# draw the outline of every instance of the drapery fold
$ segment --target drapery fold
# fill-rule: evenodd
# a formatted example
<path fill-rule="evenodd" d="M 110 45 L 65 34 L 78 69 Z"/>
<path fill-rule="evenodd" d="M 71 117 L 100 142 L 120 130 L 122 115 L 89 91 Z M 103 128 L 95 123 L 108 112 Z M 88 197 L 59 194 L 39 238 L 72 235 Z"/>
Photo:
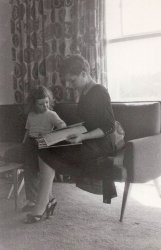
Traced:
<path fill-rule="evenodd" d="M 106 38 L 105 15 L 105 0 L 94 0 L 90 1 L 86 0 L 82 1 L 83 0 L 77 0 L 77 14 L 78 12 L 77 25 L 78 29 L 77 34 L 77 43 L 81 54 L 89 61 L 91 68 L 91 73 L 95 80 L 99 83 L 107 86 L 107 79 L 106 50 Z"/>
<path fill-rule="evenodd" d="M 21 0 L 11 0 L 11 26 L 12 48 L 13 74 L 13 88 L 16 103 L 23 103 L 29 91 L 33 86 L 41 84 L 51 88 L 57 102 L 71 102 L 75 101 L 75 95 L 72 89 L 59 79 L 59 68 L 62 60 L 65 56 L 76 53 L 83 55 L 89 62 L 91 67 L 91 73 L 95 80 L 99 83 L 107 86 L 107 73 L 105 45 L 106 38 L 105 35 L 105 24 L 104 19 L 105 13 L 105 0 Z"/>

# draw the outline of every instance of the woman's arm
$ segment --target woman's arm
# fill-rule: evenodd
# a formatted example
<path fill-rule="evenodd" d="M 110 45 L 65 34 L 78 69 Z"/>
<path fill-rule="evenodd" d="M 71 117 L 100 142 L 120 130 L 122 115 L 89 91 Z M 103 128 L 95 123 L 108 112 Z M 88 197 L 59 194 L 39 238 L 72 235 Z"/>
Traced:
<path fill-rule="evenodd" d="M 99 128 L 99 129 L 103 131 L 105 136 L 106 135 L 110 134 L 115 131 L 114 130 L 115 119 L 114 117 L 110 99 L 108 92 L 104 87 L 97 84 L 96 84 L 91 91 L 88 92 L 86 96 L 82 96 L 78 105 L 78 109 L 79 115 L 85 123 L 84 124 L 88 132 L 93 131 Z M 96 135 L 97 137 L 97 133 L 94 132 L 94 136 Z"/>
<path fill-rule="evenodd" d="M 98 85 L 94 85 L 96 86 L 88 92 L 87 95 L 81 97 L 79 102 L 78 111 L 80 116 L 85 123 L 84 124 L 88 132 L 84 134 L 74 134 L 70 136 L 67 138 L 70 142 L 75 143 L 81 142 L 81 141 L 100 138 L 105 136 L 114 132 L 115 126 L 115 121 L 113 113 L 111 104 L 110 97 L 107 90 L 102 86 Z"/>

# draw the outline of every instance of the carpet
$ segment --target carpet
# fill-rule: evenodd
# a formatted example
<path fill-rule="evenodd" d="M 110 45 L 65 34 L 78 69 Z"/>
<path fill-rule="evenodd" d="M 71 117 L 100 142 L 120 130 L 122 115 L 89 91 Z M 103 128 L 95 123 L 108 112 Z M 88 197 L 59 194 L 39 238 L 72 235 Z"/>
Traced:
<path fill-rule="evenodd" d="M 102 200 L 102 196 L 91 194 L 78 188 L 73 184 L 61 183 L 54 183 L 53 190 L 58 200 L 58 204 L 56 208 L 52 219 L 46 220 L 40 223 L 29 225 L 23 224 L 24 215 L 20 210 L 16 213 L 14 210 L 14 204 L 13 200 L 6 200 L 7 194 L 10 184 L 0 178 L 0 198 L 1 202 L 0 207 L 0 250 L 99 250 L 140 250 L 142 249 L 157 250 L 161 249 L 161 200 L 158 196 L 154 186 L 150 183 L 143 185 L 133 185 L 125 213 L 124 221 L 120 224 L 119 219 L 122 195 L 123 188 L 123 184 L 117 183 L 118 197 L 113 199 L 111 205 L 103 204 Z M 24 191 L 21 192 L 20 199 L 19 207 L 23 205 L 24 199 Z"/>

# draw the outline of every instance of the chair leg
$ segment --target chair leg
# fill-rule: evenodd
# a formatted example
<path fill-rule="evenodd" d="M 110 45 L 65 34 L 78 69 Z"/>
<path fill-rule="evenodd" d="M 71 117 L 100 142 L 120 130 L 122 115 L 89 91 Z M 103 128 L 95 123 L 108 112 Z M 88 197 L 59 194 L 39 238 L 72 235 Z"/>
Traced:
<path fill-rule="evenodd" d="M 124 221 L 123 220 L 124 213 L 126 205 L 128 194 L 129 189 L 130 185 L 130 183 L 129 182 L 125 182 L 124 190 L 122 204 L 120 218 L 120 222 Z"/>
<path fill-rule="evenodd" d="M 10 198 L 14 190 L 14 184 L 12 184 L 8 195 L 7 198 L 7 199 L 11 199 Z"/>
<path fill-rule="evenodd" d="M 22 170 L 18 170 L 17 174 L 18 176 L 17 175 L 18 180 L 18 184 L 20 181 L 19 187 L 17 187 L 18 189 L 17 194 L 19 195 L 24 185 L 24 179 Z M 12 184 L 10 190 L 9 191 L 9 195 L 8 193 L 7 199 L 10 199 L 12 195 L 12 194 L 14 191 L 14 184 Z"/>
<path fill-rule="evenodd" d="M 15 211 L 17 211 L 17 205 L 18 201 L 17 203 L 18 199 L 18 169 L 15 169 L 13 172 L 13 177 L 14 191 L 14 195 L 15 207 Z"/>
<path fill-rule="evenodd" d="M 18 188 L 18 193 L 17 191 L 18 195 L 19 195 L 24 185 L 24 178 L 22 178 L 21 182 Z"/>
<path fill-rule="evenodd" d="M 157 191 L 159 195 L 160 198 L 161 196 L 161 188 L 160 187 L 158 178 L 156 179 L 153 180 L 153 181 Z"/>

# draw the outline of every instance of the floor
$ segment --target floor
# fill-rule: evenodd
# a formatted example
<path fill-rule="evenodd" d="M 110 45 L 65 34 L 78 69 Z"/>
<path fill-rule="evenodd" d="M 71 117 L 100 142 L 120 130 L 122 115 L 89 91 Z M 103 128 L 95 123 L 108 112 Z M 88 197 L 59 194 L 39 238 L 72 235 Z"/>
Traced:
<path fill-rule="evenodd" d="M 91 194 L 80 189 L 76 188 L 74 184 L 58 183 L 54 183 L 53 188 L 55 194 L 57 198 L 58 202 L 53 218 L 49 220 L 45 220 L 40 223 L 29 225 L 23 223 L 25 215 L 20 210 L 24 200 L 24 190 L 21 192 L 19 202 L 19 209 L 17 213 L 14 210 L 14 204 L 13 199 L 8 200 L 6 199 L 11 183 L 7 180 L 0 178 L 0 185 L 0 250 L 99 250 L 138 250 L 142 249 L 149 250 L 157 250 L 161 249 L 161 199 L 158 195 L 152 182 L 145 185 L 134 185 L 131 191 L 127 206 L 123 223 L 119 223 L 119 218 L 122 195 L 123 188 L 123 184 L 117 183 L 118 197 L 113 200 L 111 205 L 103 204 L 102 200 L 102 196 Z"/>

